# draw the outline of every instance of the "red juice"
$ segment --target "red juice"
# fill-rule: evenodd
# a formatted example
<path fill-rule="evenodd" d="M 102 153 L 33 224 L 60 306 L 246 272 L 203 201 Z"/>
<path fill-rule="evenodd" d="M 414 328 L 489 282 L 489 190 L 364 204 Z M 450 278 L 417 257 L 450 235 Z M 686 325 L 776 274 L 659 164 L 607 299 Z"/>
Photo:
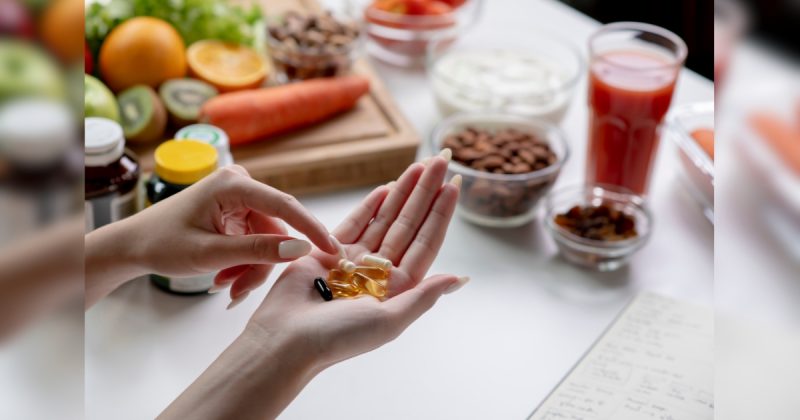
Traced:
<path fill-rule="evenodd" d="M 670 59 L 654 52 L 634 50 L 620 50 L 600 54 L 593 58 L 589 74 L 589 100 L 590 110 L 589 133 L 589 147 L 587 159 L 587 183 L 621 186 L 643 196 L 647 191 L 651 170 L 659 143 L 660 125 L 670 105 L 678 72 Z"/>

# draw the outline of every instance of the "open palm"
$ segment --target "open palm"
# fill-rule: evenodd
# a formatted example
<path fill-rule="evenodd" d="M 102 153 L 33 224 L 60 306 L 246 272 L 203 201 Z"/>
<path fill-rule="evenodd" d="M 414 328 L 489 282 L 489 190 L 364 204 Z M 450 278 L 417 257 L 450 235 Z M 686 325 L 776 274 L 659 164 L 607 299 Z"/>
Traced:
<path fill-rule="evenodd" d="M 326 277 L 330 269 L 337 267 L 338 257 L 315 249 L 312 253 L 290 264 L 277 281 L 250 321 L 266 334 L 276 334 L 283 330 L 298 330 L 322 367 L 373 349 L 395 338 L 412 322 L 433 305 L 441 294 L 452 290 L 464 281 L 452 275 L 438 275 L 422 281 L 441 247 L 458 198 L 458 181 L 442 185 L 447 169 L 447 160 L 437 156 L 426 165 L 418 163 L 410 166 L 391 187 L 381 186 L 372 191 L 332 234 L 344 245 L 349 260 L 359 261 L 363 254 L 377 253 L 393 262 L 386 301 L 381 301 L 368 295 L 353 299 L 336 299 L 325 303 L 313 286 L 314 277 Z"/>

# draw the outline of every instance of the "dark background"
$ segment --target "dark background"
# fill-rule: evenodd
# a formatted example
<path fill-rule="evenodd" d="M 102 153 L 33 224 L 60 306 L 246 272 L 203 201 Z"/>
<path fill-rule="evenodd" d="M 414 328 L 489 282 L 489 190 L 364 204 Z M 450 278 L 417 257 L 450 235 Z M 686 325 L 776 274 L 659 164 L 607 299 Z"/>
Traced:
<path fill-rule="evenodd" d="M 753 37 L 766 41 L 791 54 L 796 58 L 800 55 L 800 0 L 741 0 L 747 9 L 750 17 L 750 32 Z"/>
<path fill-rule="evenodd" d="M 563 2 L 603 23 L 618 21 L 638 21 L 657 25 L 670 30 L 680 36 L 688 45 L 687 67 L 710 79 L 713 77 L 713 0 L 560 0 Z M 768 0 L 772 1 L 797 1 L 795 0 Z"/>

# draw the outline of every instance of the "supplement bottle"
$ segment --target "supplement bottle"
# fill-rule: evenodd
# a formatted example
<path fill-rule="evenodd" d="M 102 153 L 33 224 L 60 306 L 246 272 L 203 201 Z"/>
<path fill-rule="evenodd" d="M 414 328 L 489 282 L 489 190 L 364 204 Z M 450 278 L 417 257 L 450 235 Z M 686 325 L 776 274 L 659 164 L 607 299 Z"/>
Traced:
<path fill-rule="evenodd" d="M 146 183 L 147 206 L 154 204 L 170 197 L 189 187 L 214 171 L 217 165 L 217 152 L 214 147 L 204 142 L 193 140 L 170 140 L 161 144 L 155 151 L 155 173 Z M 178 294 L 194 294 L 205 293 L 211 288 L 216 272 L 201 275 L 181 278 L 150 274 L 151 281 L 163 290 Z M 154 229 L 160 228 L 153 225 Z M 174 198 L 180 199 L 180 196 Z"/>
<path fill-rule="evenodd" d="M 175 140 L 185 140 L 190 139 L 205 142 L 215 147 L 218 154 L 218 167 L 222 167 L 230 165 L 234 163 L 232 155 L 230 151 L 229 140 L 227 134 L 221 129 L 215 126 L 206 124 L 194 124 L 179 129 L 175 135 Z"/>

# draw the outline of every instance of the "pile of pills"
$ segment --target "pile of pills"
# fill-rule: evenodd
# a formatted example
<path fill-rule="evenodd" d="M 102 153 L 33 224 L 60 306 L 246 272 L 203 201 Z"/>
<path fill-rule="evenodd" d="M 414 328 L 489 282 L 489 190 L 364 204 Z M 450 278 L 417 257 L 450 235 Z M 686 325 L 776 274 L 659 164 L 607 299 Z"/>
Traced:
<path fill-rule="evenodd" d="M 336 298 L 345 297 L 355 297 L 366 294 L 381 299 L 386 297 L 392 264 L 390 260 L 376 255 L 364 255 L 361 260 L 361 264 L 357 265 L 346 258 L 339 259 L 338 268 L 331 269 L 326 280 L 317 277 L 314 282 L 315 288 L 326 301 Z M 340 248 L 340 254 L 344 255 L 344 251 Z"/>

